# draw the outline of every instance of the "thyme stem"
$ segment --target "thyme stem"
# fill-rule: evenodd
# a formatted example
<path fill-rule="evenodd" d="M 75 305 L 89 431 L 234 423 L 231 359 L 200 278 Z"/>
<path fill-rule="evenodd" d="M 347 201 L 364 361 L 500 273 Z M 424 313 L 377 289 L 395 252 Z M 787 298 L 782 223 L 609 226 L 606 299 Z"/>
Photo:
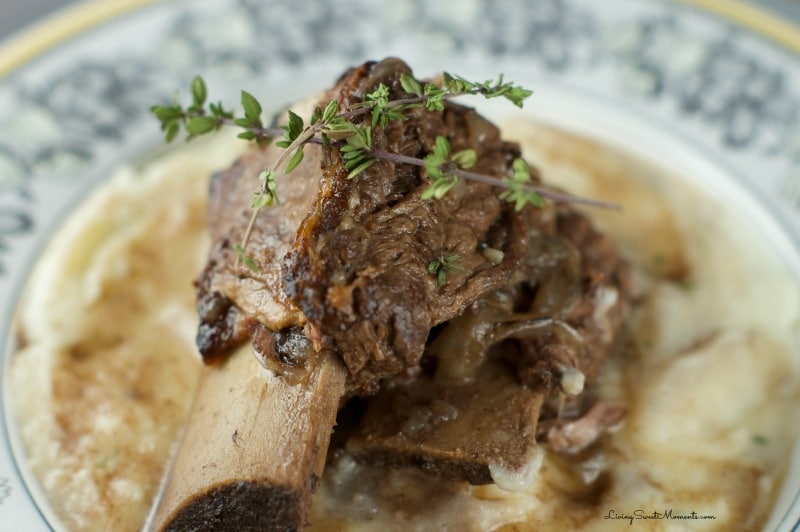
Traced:
<path fill-rule="evenodd" d="M 615 210 L 620 210 L 619 205 L 608 202 L 580 197 L 565 193 L 561 193 L 544 187 L 529 185 L 523 185 L 522 189 L 534 192 L 545 198 L 555 201 L 575 203 L 600 208 Z M 417 158 L 403 155 L 379 149 L 372 149 L 367 152 L 372 156 L 381 159 L 404 164 L 408 164 L 420 167 L 425 167 L 424 160 Z M 467 179 L 486 184 L 505 188 L 506 184 L 501 179 L 491 176 L 457 168 L 452 171 L 452 173 L 462 178 Z"/>
<path fill-rule="evenodd" d="M 240 138 L 261 143 L 279 139 L 275 144 L 284 149 L 273 165 L 259 175 L 261 184 L 254 194 L 251 214 L 241 243 L 236 245 L 237 265 L 242 261 L 251 269 L 257 270 L 257 264 L 245 253 L 261 208 L 278 202 L 276 178 L 279 172 L 287 175 L 303 160 L 303 147 L 308 143 L 328 145 L 338 148 L 349 178 L 357 176 L 379 159 L 425 168 L 430 185 L 422 195 L 422 199 L 439 199 L 455 186 L 459 179 L 471 180 L 502 188 L 499 199 L 514 203 L 517 211 L 529 204 L 542 206 L 543 198 L 610 209 L 620 208 L 607 202 L 578 197 L 531 184 L 531 174 L 524 160 L 516 158 L 505 176 L 491 176 L 468 170 L 476 163 L 476 150 L 468 149 L 453 153 L 449 142 L 444 136 L 437 136 L 433 150 L 423 158 L 411 157 L 373 147 L 372 130 L 379 126 L 384 129 L 390 121 L 405 119 L 405 112 L 413 108 L 423 108 L 430 112 L 444 111 L 444 101 L 464 95 L 480 95 L 486 98 L 502 97 L 519 107 L 533 92 L 504 81 L 501 74 L 495 81 L 475 82 L 443 72 L 439 83 L 421 83 L 408 74 L 402 73 L 399 82 L 406 96 L 392 101 L 389 88 L 383 83 L 347 111 L 339 112 L 339 103 L 335 99 L 314 111 L 308 125 L 304 126 L 303 119 L 290 110 L 288 124 L 280 127 L 264 127 L 261 120 L 262 106 L 254 96 L 241 90 L 241 101 L 245 116 L 237 116 L 219 103 L 206 105 L 207 94 L 204 81 L 198 76 L 191 83 L 192 105 L 185 108 L 179 104 L 153 106 L 151 110 L 161 123 L 167 142 L 172 141 L 183 128 L 189 140 L 229 125 L 241 128 Z M 449 266 L 443 258 L 438 267 L 437 275 L 444 276 Z M 372 114 L 371 120 L 360 120 L 357 125 L 353 119 Z"/>
<path fill-rule="evenodd" d="M 273 165 L 270 171 L 275 172 L 281 167 L 289 156 L 296 150 L 302 148 L 302 146 L 313 140 L 321 128 L 321 124 L 317 123 L 307 127 L 281 154 L 277 160 Z M 254 208 L 250 218 L 241 243 L 242 250 L 246 250 L 256 221 L 261 208 Z M 267 193 L 267 183 L 262 183 L 261 188 L 262 192 Z M 266 131 L 276 131 L 272 128 L 260 128 Z M 283 133 L 283 130 L 277 129 L 278 134 L 273 136 L 278 136 Z M 240 260 L 237 256 L 237 265 Z"/>

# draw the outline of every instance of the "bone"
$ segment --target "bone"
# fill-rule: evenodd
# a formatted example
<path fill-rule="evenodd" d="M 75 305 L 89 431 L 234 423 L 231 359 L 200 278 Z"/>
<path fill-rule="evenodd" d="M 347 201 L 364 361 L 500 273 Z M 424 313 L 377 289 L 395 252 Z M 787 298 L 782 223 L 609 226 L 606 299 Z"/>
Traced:
<path fill-rule="evenodd" d="M 177 452 L 150 528 L 158 531 L 247 530 L 296 530 L 304 524 L 318 481 L 321 476 L 340 398 L 344 395 L 346 372 L 337 358 L 323 353 L 309 372 L 306 382 L 292 386 L 284 379 L 261 367 L 252 353 L 252 346 L 246 343 L 221 365 L 206 368 L 183 440 Z"/>

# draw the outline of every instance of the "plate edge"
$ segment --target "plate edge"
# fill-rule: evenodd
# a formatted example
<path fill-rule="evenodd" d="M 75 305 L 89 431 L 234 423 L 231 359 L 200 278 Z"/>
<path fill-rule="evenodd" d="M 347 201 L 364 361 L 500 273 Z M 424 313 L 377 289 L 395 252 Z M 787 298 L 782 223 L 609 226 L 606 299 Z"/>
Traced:
<path fill-rule="evenodd" d="M 758 6 L 750 2 L 738 0 L 679 0 L 678 2 L 721 17 L 727 20 L 750 30 L 800 55 L 800 20 L 791 21 L 781 18 L 766 7 Z"/>
<path fill-rule="evenodd" d="M 7 75 L 36 57 L 55 47 L 59 44 L 101 23 L 143 6 L 156 2 L 158 0 L 116 0 L 112 2 L 105 0 L 82 0 L 75 4 L 56 11 L 17 33 L 13 33 L 4 41 L 0 41 L 0 78 Z"/>

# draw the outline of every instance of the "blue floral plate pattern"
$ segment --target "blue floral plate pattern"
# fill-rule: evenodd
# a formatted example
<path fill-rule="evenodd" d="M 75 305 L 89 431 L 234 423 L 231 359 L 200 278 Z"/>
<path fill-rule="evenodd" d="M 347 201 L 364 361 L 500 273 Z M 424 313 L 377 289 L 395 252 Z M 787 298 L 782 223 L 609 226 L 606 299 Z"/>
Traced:
<path fill-rule="evenodd" d="M 170 0 L 142 3 L 79 32 L 0 74 L 0 346 L 11 343 L 11 317 L 27 274 L 50 233 L 77 202 L 116 166 L 136 161 L 158 149 L 162 136 L 147 110 L 152 103 L 168 101 L 199 72 L 216 93 L 233 103 L 241 87 L 261 96 L 274 109 L 329 84 L 345 67 L 392 54 L 406 59 L 421 76 L 445 69 L 473 78 L 492 77 L 500 70 L 513 80 L 537 90 L 530 106 L 547 105 L 550 94 L 567 94 L 576 101 L 606 107 L 654 129 L 721 169 L 738 192 L 731 201 L 756 204 L 769 215 L 759 224 L 774 235 L 774 241 L 795 273 L 800 271 L 800 53 L 766 35 L 688 4 L 648 0 L 485 0 L 409 0 L 387 3 L 359 0 L 320 2 L 316 0 L 211 0 L 204 2 Z M 21 476 L 7 437 L 0 440 L 0 531 L 49 529 Z M 799 522 L 800 502 L 793 491 L 771 522 L 788 531 Z M 615 124 L 603 125 L 613 137 Z M 570 123 L 581 123 L 574 112 Z"/>

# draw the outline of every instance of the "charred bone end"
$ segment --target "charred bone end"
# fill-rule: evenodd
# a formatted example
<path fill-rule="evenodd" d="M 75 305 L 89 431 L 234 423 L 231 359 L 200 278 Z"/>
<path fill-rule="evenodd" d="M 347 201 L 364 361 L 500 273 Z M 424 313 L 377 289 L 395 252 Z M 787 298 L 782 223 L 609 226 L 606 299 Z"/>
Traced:
<path fill-rule="evenodd" d="M 302 386 L 292 386 L 287 380 L 261 368 L 251 353 L 252 345 L 245 344 L 223 362 L 205 369 L 183 439 L 171 466 L 153 520 L 155 530 L 297 530 L 303 525 L 323 469 L 340 399 L 345 389 L 345 370 L 337 359 L 329 354 L 319 358 Z"/>
<path fill-rule="evenodd" d="M 189 531 L 196 532 L 224 530 L 254 531 L 269 530 L 298 530 L 298 524 L 303 522 L 304 514 L 301 510 L 301 496 L 294 490 L 283 486 L 265 485 L 255 482 L 239 481 L 209 489 L 205 494 L 192 500 L 177 511 L 163 530 L 167 532 L 178 532 Z"/>

